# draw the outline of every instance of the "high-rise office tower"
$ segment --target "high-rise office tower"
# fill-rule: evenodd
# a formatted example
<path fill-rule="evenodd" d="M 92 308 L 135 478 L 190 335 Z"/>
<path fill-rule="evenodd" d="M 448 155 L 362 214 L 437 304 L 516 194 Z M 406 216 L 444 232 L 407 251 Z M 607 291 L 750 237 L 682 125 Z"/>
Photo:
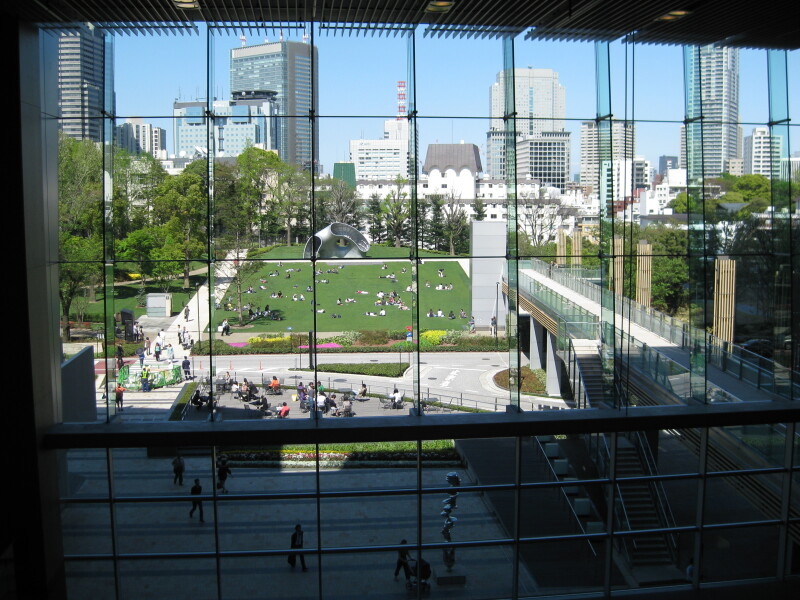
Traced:
<path fill-rule="evenodd" d="M 599 191 L 599 175 L 601 171 L 601 162 L 610 164 L 615 161 L 631 160 L 634 156 L 635 130 L 633 123 L 624 121 L 613 121 L 610 128 L 611 142 L 611 157 L 605 156 L 607 150 L 608 140 L 601 140 L 602 130 L 595 121 L 586 121 L 581 123 L 580 136 L 580 183 L 584 186 L 591 186 L 594 191 Z"/>
<path fill-rule="evenodd" d="M 316 73 L 317 47 L 303 42 L 281 41 L 231 49 L 230 58 L 230 76 L 231 94 L 235 98 L 243 93 L 259 90 L 275 91 L 276 112 L 280 121 L 277 149 L 282 160 L 312 171 L 312 163 L 318 155 L 318 134 L 309 116 L 318 112 L 318 79 Z M 313 171 L 317 173 L 318 167 L 314 166 Z"/>
<path fill-rule="evenodd" d="M 559 83 L 558 73 L 550 69 L 514 69 L 514 79 L 517 142 L 529 138 L 541 138 L 541 134 L 548 132 L 563 132 L 565 127 L 566 104 L 564 87 Z M 497 74 L 497 80 L 490 88 L 490 129 L 487 133 L 487 172 L 491 178 L 501 179 L 505 178 L 505 121 L 504 123 L 506 73 L 502 71 Z"/>
<path fill-rule="evenodd" d="M 694 52 L 688 65 L 687 80 L 691 84 L 688 90 L 689 104 L 686 114 L 693 118 L 702 117 L 702 152 L 700 152 L 700 128 L 690 128 L 687 133 L 686 127 L 681 127 L 681 166 L 689 169 L 690 177 L 715 177 L 725 171 L 726 160 L 742 158 L 742 129 L 737 123 L 739 118 L 739 48 L 708 46 L 700 47 L 699 52 Z M 694 81 L 703 81 L 699 89 L 692 86 Z M 690 152 L 687 158 L 687 144 Z"/>
<path fill-rule="evenodd" d="M 104 34 L 98 29 L 86 27 L 79 30 L 62 32 L 58 39 L 58 96 L 60 123 L 60 129 L 67 136 L 79 139 L 88 139 L 101 142 L 103 129 L 102 116 L 103 103 L 105 51 Z M 109 69 L 113 61 L 108 60 Z"/>

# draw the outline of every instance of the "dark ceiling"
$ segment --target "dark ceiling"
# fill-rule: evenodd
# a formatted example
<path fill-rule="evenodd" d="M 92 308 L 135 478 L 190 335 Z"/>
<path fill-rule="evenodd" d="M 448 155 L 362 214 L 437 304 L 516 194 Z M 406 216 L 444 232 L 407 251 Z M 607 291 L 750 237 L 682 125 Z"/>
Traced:
<path fill-rule="evenodd" d="M 425 35 L 493 37 L 522 34 L 528 38 L 548 40 L 611 41 L 633 32 L 634 40 L 644 43 L 673 44 L 721 44 L 742 47 L 794 49 L 800 47 L 800 28 L 795 9 L 789 9 L 790 3 L 766 2 L 760 5 L 742 0 L 455 0 L 451 11 L 441 14 L 426 12 L 427 0 L 196 0 L 200 8 L 183 10 L 176 6 L 177 0 L 6 0 L 0 10 L 15 14 L 25 21 L 41 23 L 65 23 L 90 22 L 118 30 L 143 31 L 140 24 L 160 22 L 177 31 L 196 22 L 205 22 L 215 26 L 248 28 L 298 25 L 307 22 L 339 26 L 327 27 L 328 32 L 385 33 L 422 25 Z M 670 21 L 657 20 L 674 10 L 690 11 L 687 15 Z"/>

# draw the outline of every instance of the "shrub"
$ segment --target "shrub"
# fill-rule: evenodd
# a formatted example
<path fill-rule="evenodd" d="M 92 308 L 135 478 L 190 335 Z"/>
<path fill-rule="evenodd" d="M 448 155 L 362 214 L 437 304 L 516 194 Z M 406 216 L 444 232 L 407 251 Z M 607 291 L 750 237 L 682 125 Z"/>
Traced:
<path fill-rule="evenodd" d="M 443 338 L 447 335 L 447 331 L 443 330 L 429 330 L 423 332 L 420 336 L 421 342 L 426 342 L 434 346 L 437 346 L 441 344 Z"/>
<path fill-rule="evenodd" d="M 463 331 L 457 330 L 448 330 L 440 342 L 444 344 L 455 345 L 459 344 L 464 337 Z"/>
<path fill-rule="evenodd" d="M 279 335 L 280 336 L 266 338 L 262 337 L 254 337 L 248 339 L 248 344 L 263 344 L 268 345 L 284 341 L 286 339 L 283 334 Z"/>
<path fill-rule="evenodd" d="M 541 394 L 545 393 L 546 387 L 546 373 L 542 370 L 533 371 L 528 367 L 522 367 L 519 372 L 521 380 L 520 390 L 524 393 L 535 394 Z M 509 370 L 505 369 L 495 374 L 494 381 L 497 385 L 505 389 L 509 389 Z"/>
<path fill-rule="evenodd" d="M 317 365 L 317 372 L 328 372 L 376 376 L 389 377 L 401 377 L 405 371 L 409 367 L 409 363 L 331 363 Z M 312 369 L 303 369 L 309 371 Z"/>
<path fill-rule="evenodd" d="M 339 335 L 328 339 L 328 341 L 340 344 L 342 346 L 346 347 L 350 347 L 354 345 L 361 337 L 361 333 L 356 331 L 346 331 L 348 332 L 343 332 Z"/>
<path fill-rule="evenodd" d="M 365 330 L 360 332 L 360 337 L 359 341 L 365 345 L 378 346 L 386 344 L 389 340 L 388 330 Z"/>

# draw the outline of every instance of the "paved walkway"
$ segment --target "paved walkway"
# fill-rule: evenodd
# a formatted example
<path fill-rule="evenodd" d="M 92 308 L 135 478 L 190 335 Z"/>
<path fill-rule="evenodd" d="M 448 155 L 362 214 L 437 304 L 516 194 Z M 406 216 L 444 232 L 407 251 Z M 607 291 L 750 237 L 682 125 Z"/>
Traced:
<path fill-rule="evenodd" d="M 402 539 L 417 540 L 418 509 L 422 520 L 422 543 L 440 543 L 442 493 L 423 495 L 418 507 L 416 468 L 324 468 L 318 473 L 310 469 L 244 468 L 234 464 L 226 486 L 229 493 L 217 496 L 213 487 L 211 455 L 200 451 L 184 453 L 186 468 L 183 487 L 174 484 L 170 457 L 148 457 L 145 449 L 113 450 L 113 489 L 116 497 L 143 496 L 161 501 L 116 503 L 114 513 L 119 553 L 208 552 L 208 557 L 120 560 L 119 569 L 122 597 L 143 600 L 171 598 L 217 599 L 217 567 L 221 576 L 222 597 L 232 600 L 326 598 L 409 598 L 402 576 L 394 582 L 396 551 L 348 552 L 346 548 L 396 544 Z M 424 554 L 434 570 L 432 596 L 446 598 L 494 598 L 511 596 L 513 556 L 510 546 L 487 546 L 457 550 L 455 571 L 466 575 L 466 585 L 437 585 L 435 576 L 446 572 L 440 550 Z M 108 505 L 71 503 L 61 513 L 65 554 L 111 553 Z M 109 494 L 104 451 L 71 450 L 66 453 L 69 489 L 63 491 L 74 500 L 103 498 Z M 461 492 L 455 514 L 459 518 L 452 537 L 460 542 L 504 538 L 507 534 L 480 492 Z M 113 587 L 113 566 L 100 561 L 69 564 L 70 598 L 105 598 Z M 290 537 L 296 523 L 303 524 L 309 572 L 291 568 L 287 562 Z M 455 467 L 428 462 L 421 471 L 422 488 L 446 487 L 445 474 Z M 269 499 L 269 494 L 310 493 L 317 491 L 376 491 L 375 495 L 321 498 Z M 204 495 L 204 523 L 197 512 L 190 518 L 189 488 L 195 478 L 200 480 Z M 538 588 L 523 564 L 520 569 L 521 596 L 534 595 Z M 476 483 L 468 471 L 456 467 L 464 486 Z M 218 566 L 212 554 L 216 551 L 242 553 L 238 556 L 222 557 Z M 318 547 L 341 549 L 339 553 L 321 556 L 315 553 Z M 384 490 L 408 490 L 412 493 L 384 494 Z"/>
<path fill-rule="evenodd" d="M 690 369 L 690 356 L 689 352 L 646 328 L 631 321 L 619 313 L 615 313 L 615 327 L 627 333 L 637 340 L 646 344 L 668 358 L 686 369 Z M 739 400 L 748 401 L 781 400 L 779 397 L 763 389 L 756 388 L 732 376 L 709 364 L 706 369 L 706 377 L 709 382 L 727 392 Z M 597 316 L 601 315 L 601 308 L 599 304 L 564 286 L 537 271 L 523 268 L 521 272 L 532 279 L 548 287 L 577 305 Z"/>

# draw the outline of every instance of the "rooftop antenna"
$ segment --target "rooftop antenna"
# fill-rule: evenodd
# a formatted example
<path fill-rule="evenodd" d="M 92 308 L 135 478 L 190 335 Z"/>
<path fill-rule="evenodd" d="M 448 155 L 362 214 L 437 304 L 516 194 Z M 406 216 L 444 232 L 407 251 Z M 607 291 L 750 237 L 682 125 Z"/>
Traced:
<path fill-rule="evenodd" d="M 284 40 L 282 31 L 282 27 L 280 30 L 279 28 L 279 41 L 282 42 Z"/>
<path fill-rule="evenodd" d="M 406 81 L 397 81 L 397 115 L 396 119 L 399 121 L 406 118 Z"/>
<path fill-rule="evenodd" d="M 244 34 L 242 34 L 239 39 L 240 39 L 241 42 L 241 46 L 244 47 L 246 46 L 246 38 Z"/>
<path fill-rule="evenodd" d="M 302 38 L 303 43 L 308 43 L 309 39 L 308 28 L 306 27 L 308 26 L 304 27 L 304 32 Z"/>

